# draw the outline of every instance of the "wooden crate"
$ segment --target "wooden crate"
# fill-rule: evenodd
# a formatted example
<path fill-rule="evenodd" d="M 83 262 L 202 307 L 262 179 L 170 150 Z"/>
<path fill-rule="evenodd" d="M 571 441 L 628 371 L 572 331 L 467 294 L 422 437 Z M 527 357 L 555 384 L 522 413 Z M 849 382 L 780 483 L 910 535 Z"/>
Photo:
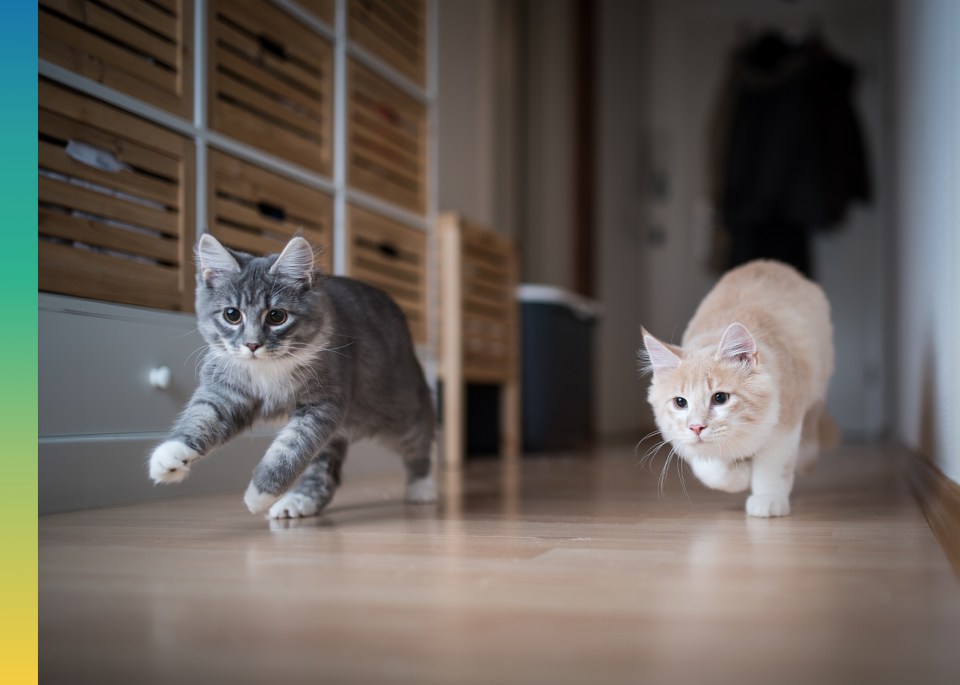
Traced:
<path fill-rule="evenodd" d="M 352 205 L 351 204 L 348 208 L 347 227 L 347 253 L 348 275 L 376 286 L 389 293 L 405 313 L 414 341 L 418 344 L 427 344 L 427 244 L 425 232 Z"/>
<path fill-rule="evenodd" d="M 330 176 L 332 167 L 332 136 L 333 50 L 328 42 L 280 8 L 265 0 L 212 0 L 210 4 L 209 76 L 210 128 L 311 170 Z"/>
<path fill-rule="evenodd" d="M 348 185 L 379 197 L 419 214 L 426 213 L 427 160 L 426 156 L 427 116 L 425 107 L 363 66 L 351 60 L 349 73 L 348 124 Z"/>
<path fill-rule="evenodd" d="M 192 142 L 165 129 L 86 96 L 42 80 L 38 87 L 39 290 L 110 301 L 176 310 L 192 310 L 194 272 L 192 253 L 194 241 L 193 221 L 194 153 Z"/>
<path fill-rule="evenodd" d="M 184 117 L 191 117 L 193 104 L 193 76 L 192 55 L 193 33 L 193 0 L 39 0 L 38 13 L 39 57 L 130 95 Z"/>
<path fill-rule="evenodd" d="M 500 386 L 501 434 L 501 452 L 512 459 L 520 453 L 520 389 L 519 312 L 516 296 L 518 277 L 518 260 L 515 247 L 509 238 L 467 221 L 458 214 L 446 213 L 439 218 L 441 315 L 440 338 L 440 375 L 444 383 L 444 458 L 448 465 L 457 466 L 463 461 L 465 450 L 465 383 L 495 384 Z"/>
<path fill-rule="evenodd" d="M 424 86 L 426 81 L 426 8 L 424 0 L 350 0 L 348 30 L 351 41 L 366 49 L 420 86 Z"/>
<path fill-rule="evenodd" d="M 335 0 L 298 0 L 298 4 L 315 16 L 331 25 L 333 27 L 335 15 Z"/>
<path fill-rule="evenodd" d="M 332 199 L 328 194 L 224 153 L 211 150 L 209 157 L 209 231 L 225 244 L 236 249 L 255 254 L 269 254 L 281 251 L 289 239 L 298 232 L 311 243 L 318 255 L 317 265 L 329 274 L 332 263 Z"/>

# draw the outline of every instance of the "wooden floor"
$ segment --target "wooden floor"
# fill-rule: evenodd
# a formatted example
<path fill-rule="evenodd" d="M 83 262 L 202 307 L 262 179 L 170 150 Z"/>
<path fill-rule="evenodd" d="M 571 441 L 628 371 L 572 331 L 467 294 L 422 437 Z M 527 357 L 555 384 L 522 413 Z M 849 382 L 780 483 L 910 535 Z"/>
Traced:
<path fill-rule="evenodd" d="M 960 585 L 902 481 L 896 461 L 880 449 L 846 448 L 831 455 L 795 490 L 793 517 L 777 520 L 746 519 L 742 497 L 706 491 L 687 474 L 685 495 L 675 468 L 670 469 L 663 496 L 658 491 L 659 468 L 640 467 L 631 446 L 609 446 L 590 455 L 526 458 L 521 469 L 503 470 L 496 461 L 471 462 L 463 479 L 450 478 L 440 507 L 405 507 L 398 478 L 346 482 L 328 511 L 320 518 L 277 525 L 246 513 L 239 493 L 41 517 L 39 525 L 40 683 L 507 683 L 818 684 L 891 683 L 915 685 L 960 682 Z"/>

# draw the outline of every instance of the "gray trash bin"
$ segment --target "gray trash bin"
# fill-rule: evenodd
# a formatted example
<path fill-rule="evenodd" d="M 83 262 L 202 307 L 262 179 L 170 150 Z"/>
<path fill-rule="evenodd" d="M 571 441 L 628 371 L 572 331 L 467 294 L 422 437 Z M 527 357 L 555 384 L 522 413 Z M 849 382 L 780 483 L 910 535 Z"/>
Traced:
<path fill-rule="evenodd" d="M 521 307 L 521 342 L 523 450 L 529 452 L 570 449 L 583 446 L 592 436 L 593 375 L 593 330 L 601 309 L 596 302 L 557 287 L 524 283 L 517 289 Z"/>

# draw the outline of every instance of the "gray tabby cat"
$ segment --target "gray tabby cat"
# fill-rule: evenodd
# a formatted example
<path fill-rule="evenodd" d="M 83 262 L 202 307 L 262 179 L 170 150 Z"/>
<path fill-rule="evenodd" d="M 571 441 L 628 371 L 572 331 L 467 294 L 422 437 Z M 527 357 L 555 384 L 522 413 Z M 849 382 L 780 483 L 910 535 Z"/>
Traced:
<path fill-rule="evenodd" d="M 315 270 L 311 246 L 301 237 L 292 238 L 280 255 L 257 257 L 226 248 L 207 234 L 199 240 L 196 306 L 199 329 L 209 348 L 201 366 L 199 386 L 167 438 L 150 456 L 149 475 L 157 484 L 183 481 L 194 462 L 260 420 L 282 418 L 288 420 L 255 469 L 243 500 L 253 514 L 269 510 L 270 518 L 292 518 L 316 515 L 333 498 L 349 442 L 364 437 L 378 436 L 405 458 L 408 502 L 432 502 L 437 498 L 429 458 L 436 428 L 430 393 L 414 351 L 403 313 L 383 291 L 349 278 L 323 277 Z"/>

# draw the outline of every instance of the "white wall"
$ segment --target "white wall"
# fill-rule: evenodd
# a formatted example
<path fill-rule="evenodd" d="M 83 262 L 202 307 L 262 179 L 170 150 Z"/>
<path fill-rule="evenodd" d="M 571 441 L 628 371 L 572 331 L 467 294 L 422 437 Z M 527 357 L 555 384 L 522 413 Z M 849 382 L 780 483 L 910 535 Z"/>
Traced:
<path fill-rule="evenodd" d="M 519 39 L 521 6 L 511 0 L 444 0 L 438 3 L 438 110 L 439 168 L 438 189 L 440 210 L 456 211 L 501 233 L 516 236 L 522 221 L 521 193 L 524 186 L 521 143 L 522 123 L 519 119 L 522 45 Z"/>
<path fill-rule="evenodd" d="M 573 275 L 574 145 L 574 41 L 573 6 L 570 0 L 528 0 L 527 32 L 525 49 L 526 71 L 526 107 L 525 138 L 526 157 L 524 211 L 521 245 L 523 252 L 521 259 L 523 279 L 529 282 L 545 283 L 573 290 Z"/>
<path fill-rule="evenodd" d="M 491 0 L 444 0 L 438 3 L 438 92 L 437 96 L 439 164 L 438 194 L 440 210 L 456 210 L 476 221 L 492 226 L 495 222 L 494 143 L 496 136 L 494 61 L 493 57 L 496 1 Z"/>
<path fill-rule="evenodd" d="M 634 434 L 647 422 L 649 415 L 645 399 L 644 385 L 638 381 L 635 362 L 639 336 L 642 294 L 648 286 L 642 264 L 639 193 L 641 178 L 638 151 L 640 147 L 641 87 L 644 38 L 644 6 L 634 0 L 605 0 L 598 6 L 597 109 L 595 115 L 595 144 L 597 177 L 595 183 L 596 295 L 604 308 L 595 333 L 595 428 L 601 437 Z"/>
<path fill-rule="evenodd" d="M 960 275 L 960 4 L 954 0 L 900 0 L 897 4 L 897 59 L 898 75 L 897 146 L 898 157 L 897 256 L 898 281 L 896 429 L 899 439 L 933 459 L 948 477 L 960 483 Z"/>

